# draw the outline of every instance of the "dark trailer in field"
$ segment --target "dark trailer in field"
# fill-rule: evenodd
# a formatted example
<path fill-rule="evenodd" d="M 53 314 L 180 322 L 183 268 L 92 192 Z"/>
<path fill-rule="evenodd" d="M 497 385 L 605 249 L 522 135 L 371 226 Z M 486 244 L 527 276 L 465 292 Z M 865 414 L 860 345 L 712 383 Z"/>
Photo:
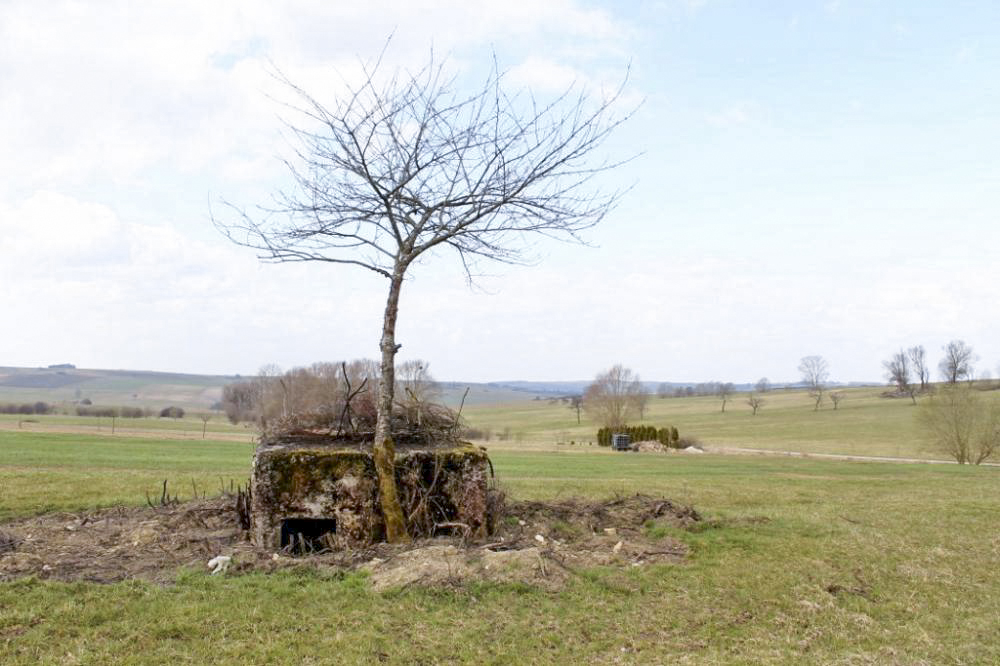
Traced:
<path fill-rule="evenodd" d="M 613 433 L 611 440 L 611 449 L 617 451 L 631 451 L 631 439 L 630 435 L 622 433 Z"/>

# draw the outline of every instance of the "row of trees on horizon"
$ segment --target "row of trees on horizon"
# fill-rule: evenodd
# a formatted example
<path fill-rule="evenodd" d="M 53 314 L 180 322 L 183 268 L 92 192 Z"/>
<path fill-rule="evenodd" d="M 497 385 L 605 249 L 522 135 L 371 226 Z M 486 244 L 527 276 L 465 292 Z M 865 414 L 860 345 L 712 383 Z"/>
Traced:
<path fill-rule="evenodd" d="M 605 428 L 623 428 L 633 418 L 644 419 L 650 395 L 637 373 L 619 364 L 598 374 L 582 395 L 564 398 L 577 413 L 578 424 L 581 411 L 586 411 Z M 925 348 L 918 345 L 895 353 L 883 363 L 887 383 L 895 389 L 891 396 L 907 396 L 916 404 L 917 396 L 931 391 L 930 368 Z M 814 410 L 819 410 L 825 401 L 829 401 L 835 411 L 844 397 L 843 391 L 831 390 L 829 362 L 819 354 L 802 357 L 797 368 L 800 375 L 800 386 L 806 388 L 814 404 Z M 950 385 L 963 381 L 989 380 L 988 372 L 976 374 L 974 364 L 978 359 L 971 346 L 961 340 L 953 340 L 943 347 L 943 356 L 937 365 L 943 383 Z M 730 382 L 714 381 L 685 386 L 675 386 L 665 383 L 659 385 L 656 395 L 660 398 L 698 396 L 717 396 L 720 400 L 720 410 L 725 413 L 727 405 L 738 391 L 736 385 Z M 773 389 L 771 382 L 764 376 L 747 392 L 745 401 L 755 416 L 764 405 L 764 395 Z"/>

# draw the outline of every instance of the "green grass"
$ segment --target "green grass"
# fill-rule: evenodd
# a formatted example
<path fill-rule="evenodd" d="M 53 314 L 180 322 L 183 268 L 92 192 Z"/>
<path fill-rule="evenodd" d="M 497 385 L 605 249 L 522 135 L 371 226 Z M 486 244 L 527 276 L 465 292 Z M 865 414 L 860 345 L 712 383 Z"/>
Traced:
<path fill-rule="evenodd" d="M 249 476 L 252 445 L 247 442 L 116 437 L 0 431 L 0 520 L 20 515 L 56 510 L 75 510 L 123 504 L 143 504 L 147 493 L 158 498 L 163 480 L 168 478 L 168 490 L 189 499 L 197 487 L 199 493 L 217 491 L 222 483 L 244 483 Z"/>
<path fill-rule="evenodd" d="M 1000 538 L 993 526 L 1000 511 L 1000 469 L 760 457 L 619 455 L 495 450 L 491 456 L 505 487 L 517 498 L 597 497 L 641 491 L 692 503 L 709 518 L 709 528 L 688 532 L 652 522 L 646 531 L 680 538 L 692 547 L 692 556 L 683 564 L 587 571 L 556 593 L 518 585 L 473 585 L 457 590 L 408 589 L 377 596 L 359 575 L 330 576 L 304 571 L 219 578 L 187 571 L 169 588 L 132 581 L 109 586 L 54 583 L 31 579 L 0 584 L 0 655 L 4 664 L 67 663 L 581 663 L 990 664 L 1000 662 Z M 247 475 L 251 451 L 246 443 L 86 437 L 31 433 L 0 433 L 0 510 L 5 516 L 124 502 L 144 503 L 143 486 L 168 478 L 183 492 L 188 476 Z"/>
<path fill-rule="evenodd" d="M 650 399 L 643 423 L 657 426 L 674 425 L 685 436 L 694 436 L 707 445 L 849 455 L 932 458 L 946 457 L 933 446 L 917 423 L 917 410 L 908 399 L 881 398 L 882 388 L 858 388 L 844 390 L 845 397 L 836 411 L 827 401 L 821 410 L 814 412 L 812 400 L 803 391 L 772 391 L 765 395 L 765 404 L 756 416 L 752 415 L 743 393 L 728 402 L 725 414 L 721 410 L 721 401 L 713 397 Z M 585 415 L 578 426 L 575 412 L 564 404 L 541 401 L 492 407 L 470 407 L 463 412 L 471 426 L 497 433 L 510 427 L 512 438 L 507 441 L 493 440 L 486 444 L 492 448 L 518 448 L 532 450 L 551 450 L 575 441 L 577 446 L 595 442 L 598 425 Z M 1000 390 L 982 394 L 1000 401 Z"/>

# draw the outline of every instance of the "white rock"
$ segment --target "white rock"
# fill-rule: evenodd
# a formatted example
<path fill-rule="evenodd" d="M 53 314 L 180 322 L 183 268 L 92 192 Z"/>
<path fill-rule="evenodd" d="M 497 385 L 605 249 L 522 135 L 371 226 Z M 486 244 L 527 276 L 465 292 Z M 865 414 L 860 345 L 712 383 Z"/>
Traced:
<path fill-rule="evenodd" d="M 623 546 L 623 541 L 618 541 L 613 548 L 613 552 L 617 554 L 618 553 L 620 552 Z"/>
<path fill-rule="evenodd" d="M 217 574 L 224 573 L 228 568 L 231 563 L 232 559 L 230 556 L 225 556 L 221 555 L 215 557 L 208 561 L 208 567 L 213 568 L 212 575 Z"/>
<path fill-rule="evenodd" d="M 617 532 L 616 528 L 612 527 L 610 528 L 606 528 L 605 527 L 604 532 L 609 535 L 615 535 L 618 533 Z"/>
<path fill-rule="evenodd" d="M 536 534 L 534 538 L 537 542 L 541 543 L 545 543 L 545 537 L 540 534 Z"/>

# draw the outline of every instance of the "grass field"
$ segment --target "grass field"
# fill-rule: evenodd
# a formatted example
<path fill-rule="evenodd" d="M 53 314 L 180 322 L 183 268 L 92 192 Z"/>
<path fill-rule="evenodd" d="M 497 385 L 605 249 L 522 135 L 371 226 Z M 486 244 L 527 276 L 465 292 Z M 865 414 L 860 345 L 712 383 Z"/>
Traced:
<path fill-rule="evenodd" d="M 833 454 L 925 458 L 944 457 L 926 437 L 916 418 L 917 410 L 908 399 L 882 398 L 882 387 L 845 389 L 838 409 L 834 410 L 828 401 L 820 411 L 814 411 L 812 401 L 804 391 L 773 391 L 765 395 L 765 404 L 755 417 L 746 403 L 746 394 L 736 394 L 722 413 L 720 400 L 713 397 L 651 398 L 643 423 L 657 426 L 672 425 L 678 428 L 682 436 L 698 438 L 704 445 Z M 466 408 L 463 413 L 470 425 L 494 433 L 492 441 L 487 443 L 491 448 L 549 450 L 568 447 L 570 440 L 578 446 L 594 442 L 598 425 L 584 413 L 579 426 L 575 411 L 561 403 L 541 400 L 499 406 Z M 510 429 L 510 439 L 498 442 L 495 435 Z M 1000 390 L 982 393 L 994 400 L 1000 400 Z"/>
<path fill-rule="evenodd" d="M 29 432 L 64 432 L 100 435 L 106 437 L 112 435 L 127 435 L 200 439 L 204 433 L 209 436 L 248 440 L 256 435 L 255 430 L 247 424 L 233 425 L 222 414 L 214 413 L 206 425 L 198 416 L 193 415 L 178 419 L 170 418 L 120 418 L 98 417 L 55 414 L 37 415 L 20 415 L 0 414 L 0 430 L 19 430 Z"/>
<path fill-rule="evenodd" d="M 1000 538 L 993 523 L 1000 512 L 1000 469 L 737 456 L 667 456 L 526 450 L 490 450 L 499 476 L 510 493 L 517 498 L 597 497 L 641 491 L 692 503 L 713 522 L 710 528 L 692 532 L 649 526 L 690 544 L 693 555 L 682 564 L 586 571 L 557 593 L 519 585 L 477 585 L 445 590 L 408 589 L 377 596 L 358 574 L 327 576 L 306 571 L 213 578 L 200 571 L 182 572 L 175 585 L 58 583 L 29 579 L 0 584 L 0 662 L 15 664 L 56 663 L 647 663 L 988 664 L 1000 662 Z M 142 504 L 166 477 L 183 498 L 190 495 L 191 479 L 201 488 L 218 488 L 220 478 L 246 479 L 252 449 L 247 442 L 111 437 L 4 431 L 0 433 L 0 520 L 41 511 L 69 511 L 119 503 Z"/>

